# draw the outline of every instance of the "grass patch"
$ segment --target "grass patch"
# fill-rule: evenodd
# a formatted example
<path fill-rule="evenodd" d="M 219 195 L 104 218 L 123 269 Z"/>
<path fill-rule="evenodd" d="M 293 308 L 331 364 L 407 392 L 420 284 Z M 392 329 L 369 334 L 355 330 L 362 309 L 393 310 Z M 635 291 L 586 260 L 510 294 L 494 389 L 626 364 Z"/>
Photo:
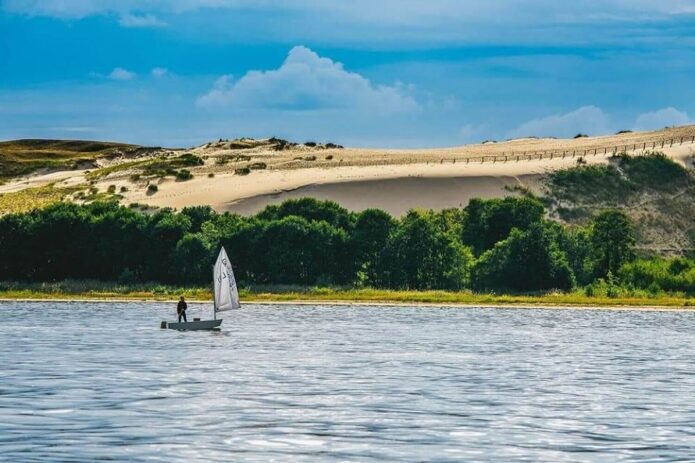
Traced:
<path fill-rule="evenodd" d="M 0 194 L 0 214 L 16 213 L 28 211 L 45 207 L 55 202 L 61 201 L 70 195 L 84 189 L 87 185 L 79 185 L 57 188 L 52 184 L 39 187 L 29 188 L 15 192 Z"/>
<path fill-rule="evenodd" d="M 203 159 L 190 153 L 188 153 L 172 158 L 161 158 L 150 162 L 145 165 L 143 170 L 145 175 L 152 176 L 164 176 L 169 175 L 176 176 L 176 169 L 188 167 L 202 166 L 204 163 Z"/>
<path fill-rule="evenodd" d="M 96 180 L 107 176 L 113 173 L 125 171 L 138 168 L 138 167 L 143 166 L 151 162 L 150 160 L 139 160 L 137 161 L 131 161 L 113 165 L 112 166 L 104 167 L 90 172 L 85 176 L 89 180 Z"/>
<path fill-rule="evenodd" d="M 514 295 L 480 294 L 467 291 L 458 292 L 440 291 L 406 291 L 318 287 L 275 286 L 242 287 L 240 294 L 242 301 L 275 302 L 289 301 L 322 302 L 418 303 L 435 304 L 508 305 L 597 306 L 642 306 L 693 307 L 693 299 L 680 295 L 666 295 L 626 294 L 615 297 L 600 295 L 589 296 L 582 290 L 569 293 L 550 292 L 546 293 Z M 67 280 L 53 283 L 28 283 L 6 282 L 0 283 L 0 298 L 13 299 L 127 299 L 175 300 L 180 295 L 184 295 L 190 300 L 211 301 L 210 287 L 173 286 L 154 283 L 132 284 L 122 284 L 111 282 Z"/>

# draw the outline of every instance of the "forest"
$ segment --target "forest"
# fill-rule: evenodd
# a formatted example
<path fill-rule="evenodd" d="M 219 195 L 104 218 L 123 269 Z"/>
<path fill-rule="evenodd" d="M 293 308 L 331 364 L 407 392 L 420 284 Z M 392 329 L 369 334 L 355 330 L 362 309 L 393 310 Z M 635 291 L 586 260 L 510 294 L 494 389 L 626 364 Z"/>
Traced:
<path fill-rule="evenodd" d="M 635 229 L 628 216 L 615 209 L 602 210 L 583 226 L 568 226 L 548 219 L 543 201 L 529 196 L 487 200 L 473 199 L 466 208 L 440 211 L 412 210 L 399 219 L 373 208 L 355 214 L 333 202 L 304 198 L 269 206 L 253 217 L 216 212 L 205 206 L 184 208 L 179 212 L 165 208 L 147 213 L 112 202 L 85 204 L 57 203 L 42 209 L 0 217 L 0 281 L 50 282 L 71 279 L 93 279 L 127 284 L 147 282 L 204 285 L 210 282 L 211 266 L 221 245 L 226 248 L 241 286 L 254 284 L 342 286 L 416 290 L 437 289 L 503 293 L 523 293 L 554 290 L 569 291 L 579 287 L 639 288 L 653 292 L 695 293 L 695 261 L 682 257 L 638 256 L 635 250 Z"/>

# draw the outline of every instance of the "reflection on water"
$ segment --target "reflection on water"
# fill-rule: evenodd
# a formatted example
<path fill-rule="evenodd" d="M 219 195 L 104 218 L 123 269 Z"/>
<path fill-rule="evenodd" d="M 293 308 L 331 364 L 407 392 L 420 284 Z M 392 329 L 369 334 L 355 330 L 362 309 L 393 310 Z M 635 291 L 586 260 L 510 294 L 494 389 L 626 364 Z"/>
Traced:
<path fill-rule="evenodd" d="M 173 318 L 174 304 L 0 303 L 0 459 L 4 461 L 424 461 L 686 461 L 695 456 L 695 313 L 679 312 L 567 311 L 533 310 L 258 306 L 227 314 L 220 333 L 159 330 L 159 320 Z M 189 317 L 203 310 L 193 304 Z"/>

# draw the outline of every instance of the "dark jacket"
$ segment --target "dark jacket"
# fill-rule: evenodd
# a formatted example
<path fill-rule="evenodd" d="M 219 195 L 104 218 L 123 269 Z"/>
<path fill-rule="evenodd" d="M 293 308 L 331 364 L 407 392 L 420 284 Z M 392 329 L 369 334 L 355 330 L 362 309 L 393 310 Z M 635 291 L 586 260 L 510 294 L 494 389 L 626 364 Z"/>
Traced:
<path fill-rule="evenodd" d="M 187 305 L 185 301 L 179 301 L 177 307 L 177 313 L 180 314 L 186 310 L 187 309 Z"/>

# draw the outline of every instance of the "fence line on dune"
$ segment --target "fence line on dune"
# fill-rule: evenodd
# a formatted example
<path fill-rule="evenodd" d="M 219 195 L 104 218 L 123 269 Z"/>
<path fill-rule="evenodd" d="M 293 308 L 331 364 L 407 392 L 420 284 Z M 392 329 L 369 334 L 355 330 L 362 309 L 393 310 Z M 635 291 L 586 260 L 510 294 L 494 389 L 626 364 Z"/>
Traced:
<path fill-rule="evenodd" d="M 614 156 L 620 153 L 631 153 L 640 152 L 645 153 L 651 150 L 660 149 L 667 147 L 673 147 L 674 145 L 695 144 L 695 136 L 666 139 L 658 141 L 637 143 L 621 145 L 615 145 L 612 147 L 577 149 L 571 150 L 548 150 L 518 151 L 502 152 L 502 154 L 471 156 L 455 158 L 441 158 L 439 164 L 450 163 L 462 163 L 466 164 L 475 163 L 500 163 L 550 159 L 558 159 L 600 156 Z M 430 160 L 428 163 L 437 163 Z"/>

